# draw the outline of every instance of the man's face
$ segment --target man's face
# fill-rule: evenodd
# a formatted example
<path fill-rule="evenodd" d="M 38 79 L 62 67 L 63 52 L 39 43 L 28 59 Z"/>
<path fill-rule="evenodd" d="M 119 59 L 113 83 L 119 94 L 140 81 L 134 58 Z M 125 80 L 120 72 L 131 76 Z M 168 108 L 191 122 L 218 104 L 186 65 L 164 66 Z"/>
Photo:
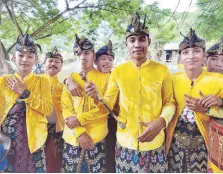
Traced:
<path fill-rule="evenodd" d="M 180 56 L 180 62 L 184 65 L 185 69 L 190 70 L 194 70 L 200 68 L 204 63 L 204 57 L 205 55 L 203 49 L 199 47 L 194 47 L 192 48 L 187 48 L 181 51 Z"/>
<path fill-rule="evenodd" d="M 93 67 L 93 63 L 95 59 L 95 53 L 89 50 L 83 50 L 79 55 L 79 56 L 81 60 L 81 62 L 82 68 L 87 69 L 89 69 Z"/>
<path fill-rule="evenodd" d="M 132 59 L 139 59 L 137 60 L 144 59 L 147 55 L 148 48 L 149 46 L 151 41 L 148 37 L 148 36 L 143 35 L 137 36 L 133 35 L 133 36 L 128 37 L 126 41 L 126 45 L 128 49 L 128 51 Z"/>
<path fill-rule="evenodd" d="M 45 69 L 46 73 L 50 75 L 52 77 L 56 75 L 61 71 L 62 67 L 62 61 L 60 59 L 52 58 L 47 58 L 45 64 Z"/>
<path fill-rule="evenodd" d="M 33 64 L 34 66 L 37 62 L 37 55 L 34 53 L 26 52 L 22 52 L 16 51 L 15 56 L 14 58 L 13 58 L 17 67 L 19 73 L 20 72 L 31 72 L 32 70 Z"/>
<path fill-rule="evenodd" d="M 96 64 L 99 71 L 103 73 L 110 73 L 112 69 L 113 65 L 113 61 L 114 61 L 113 57 L 108 55 L 102 55 L 100 56 L 99 56 L 98 60 L 96 60 L 95 64 Z"/>
<path fill-rule="evenodd" d="M 210 72 L 215 72 L 222 73 L 223 75 L 223 55 L 221 54 L 222 55 L 218 54 L 220 55 L 212 55 L 207 57 L 206 60 L 207 70 Z"/>

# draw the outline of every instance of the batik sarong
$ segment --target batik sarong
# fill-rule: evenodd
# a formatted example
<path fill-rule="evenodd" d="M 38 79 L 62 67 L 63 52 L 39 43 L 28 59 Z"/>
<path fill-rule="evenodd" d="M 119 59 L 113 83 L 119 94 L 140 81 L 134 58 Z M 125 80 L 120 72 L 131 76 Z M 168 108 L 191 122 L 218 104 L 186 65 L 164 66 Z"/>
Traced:
<path fill-rule="evenodd" d="M 101 173 L 105 172 L 106 155 L 105 152 L 105 142 L 103 139 L 102 141 L 96 144 L 93 150 L 82 150 L 82 148 L 78 146 L 73 146 L 65 142 L 64 144 L 64 148 L 62 164 L 62 173 Z"/>
<path fill-rule="evenodd" d="M 169 151 L 168 154 L 169 172 L 172 173 L 200 173 L 207 172 L 207 165 L 208 155 L 206 146 L 203 138 L 196 124 L 196 122 L 192 123 L 186 121 L 180 117 L 180 118 L 175 129 L 175 131 L 171 146 Z M 181 139 L 183 138 L 186 137 L 185 139 L 185 143 L 188 143 L 186 147 Z M 179 137 L 176 135 L 180 135 Z"/>
<path fill-rule="evenodd" d="M 161 147 L 157 149 L 149 151 L 142 151 L 134 150 L 122 147 L 117 143 L 116 146 L 116 173 L 167 173 L 168 171 L 168 164 L 167 159 L 164 155 L 164 146 Z"/>
<path fill-rule="evenodd" d="M 7 157 L 8 159 L 8 164 L 7 168 L 2 172 L 6 173 L 42 173 L 46 172 L 46 164 L 45 157 L 44 148 L 41 148 L 37 151 L 31 154 L 28 145 L 28 141 L 26 125 L 26 106 L 24 102 L 16 102 L 9 112 L 1 127 L 3 132 L 5 133 L 11 138 L 12 142 L 11 148 L 9 152 Z"/>

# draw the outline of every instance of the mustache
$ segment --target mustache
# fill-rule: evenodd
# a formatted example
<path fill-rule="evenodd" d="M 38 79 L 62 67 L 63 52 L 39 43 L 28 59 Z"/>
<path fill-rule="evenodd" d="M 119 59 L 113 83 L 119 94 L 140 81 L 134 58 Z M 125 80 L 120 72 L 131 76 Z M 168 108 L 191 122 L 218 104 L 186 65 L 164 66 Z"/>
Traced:
<path fill-rule="evenodd" d="M 49 67 L 52 68 L 58 69 L 59 68 L 53 65 Z"/>

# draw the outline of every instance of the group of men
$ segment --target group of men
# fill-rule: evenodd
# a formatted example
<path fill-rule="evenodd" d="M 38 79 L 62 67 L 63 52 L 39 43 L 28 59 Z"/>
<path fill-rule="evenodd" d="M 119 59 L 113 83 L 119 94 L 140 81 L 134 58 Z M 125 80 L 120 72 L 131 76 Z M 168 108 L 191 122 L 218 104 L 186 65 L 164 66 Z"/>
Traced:
<path fill-rule="evenodd" d="M 5 158 L 0 161 L 0 168 L 4 164 L 3 172 L 63 172 L 67 173 L 94 172 L 98 173 L 105 172 L 129 173 L 182 172 L 223 172 L 223 159 L 219 159 L 217 163 L 210 159 L 210 142 L 209 131 L 210 123 L 213 118 L 223 118 L 223 62 L 223 39 L 206 51 L 205 41 L 197 36 L 194 30 L 190 29 L 189 33 L 179 45 L 179 53 L 180 61 L 184 66 L 184 71 L 171 75 L 167 67 L 150 59 L 147 55 L 151 40 L 145 21 L 141 23 L 139 14 L 134 14 L 126 32 L 126 46 L 128 50 L 130 60 L 112 69 L 115 57 L 111 41 L 95 53 L 94 46 L 90 40 L 84 37 L 79 38 L 77 34 L 73 52 L 81 59 L 81 72 L 72 74 L 65 79 L 63 83 L 59 82 L 57 75 L 62 70 L 63 58 L 56 48 L 45 55 L 45 74 L 37 75 L 32 73 L 32 67 L 37 61 L 37 49 L 39 45 L 35 44 L 28 34 L 18 37 L 15 54 L 13 58 L 17 67 L 17 73 L 0 77 L 0 121 L 1 131 L 12 139 L 11 147 Z M 207 67 L 207 71 L 202 68 L 205 63 Z M 219 147 L 223 145 L 218 142 L 214 142 Z"/>

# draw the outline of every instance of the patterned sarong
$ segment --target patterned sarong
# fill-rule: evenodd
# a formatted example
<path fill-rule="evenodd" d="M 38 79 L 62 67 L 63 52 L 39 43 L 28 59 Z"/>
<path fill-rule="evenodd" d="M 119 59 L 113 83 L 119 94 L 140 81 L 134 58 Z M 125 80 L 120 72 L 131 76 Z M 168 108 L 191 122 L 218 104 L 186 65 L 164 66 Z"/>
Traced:
<path fill-rule="evenodd" d="M 106 155 L 105 152 L 105 143 L 103 139 L 102 141 L 96 144 L 93 150 L 85 150 L 87 151 L 82 150 L 82 148 L 77 146 L 77 147 L 71 145 L 65 142 L 64 145 L 64 150 L 62 164 L 62 173 L 100 173 L 105 172 Z"/>
<path fill-rule="evenodd" d="M 166 158 L 164 155 L 164 146 L 161 147 L 157 149 L 149 151 L 142 151 L 134 150 L 122 147 L 117 143 L 116 146 L 116 173 L 167 173 L 168 171 L 168 163 Z"/>
<path fill-rule="evenodd" d="M 28 141 L 26 125 L 26 107 L 24 102 L 20 103 L 17 102 L 11 109 L 8 114 L 1 127 L 3 132 L 9 135 L 12 141 L 11 149 L 10 150 L 7 157 L 9 162 L 7 168 L 2 172 L 7 173 L 42 173 L 46 172 L 46 165 L 44 149 L 45 148 L 41 148 L 37 151 L 31 154 L 28 145 Z"/>
<path fill-rule="evenodd" d="M 208 158 L 206 146 L 204 142 L 200 144 L 199 143 L 196 147 L 188 146 L 192 148 L 189 148 L 189 149 L 182 145 L 182 143 L 174 137 L 168 154 L 169 172 L 172 173 L 200 173 L 207 172 L 207 160 Z M 186 135 L 190 137 L 196 137 L 203 138 L 195 122 L 194 123 L 188 122 L 180 118 L 175 129 L 175 133 L 173 134 L 179 134 L 183 136 Z"/>
<path fill-rule="evenodd" d="M 62 132 L 56 132 L 56 124 L 48 124 L 48 138 L 47 138 L 45 150 L 46 156 L 47 173 L 60 173 L 61 169 L 62 161 L 63 145 L 64 141 L 62 138 Z"/>

